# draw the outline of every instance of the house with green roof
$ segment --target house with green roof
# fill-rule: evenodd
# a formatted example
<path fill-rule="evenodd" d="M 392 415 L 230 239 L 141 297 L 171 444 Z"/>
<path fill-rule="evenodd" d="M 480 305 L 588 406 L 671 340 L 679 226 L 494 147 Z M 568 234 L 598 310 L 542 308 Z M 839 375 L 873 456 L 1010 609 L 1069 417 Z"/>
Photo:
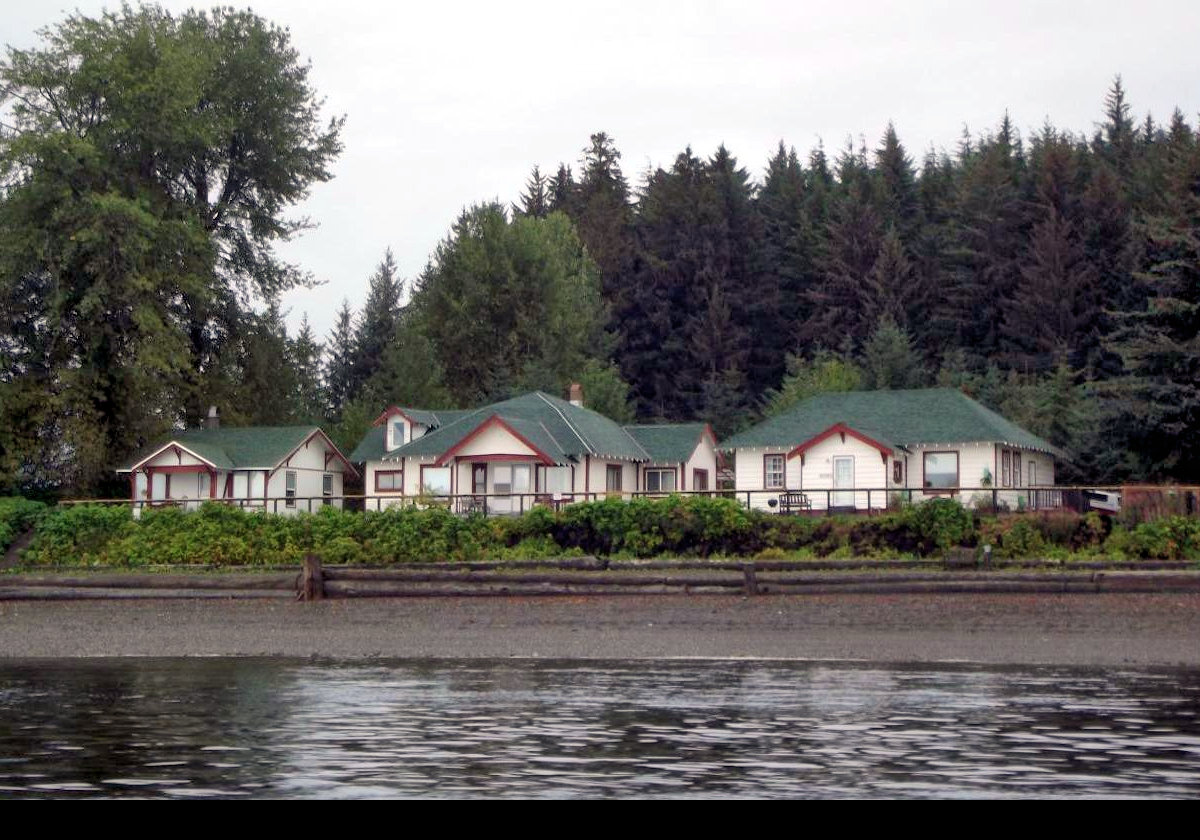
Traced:
<path fill-rule="evenodd" d="M 1058 497 L 1054 492 L 1037 493 L 1054 485 L 1056 460 L 1064 456 L 1056 447 L 954 389 L 935 388 L 819 394 L 722 442 L 718 448 L 734 459 L 735 488 L 755 508 L 770 509 L 803 493 L 803 503 L 814 509 L 882 509 L 898 496 L 916 500 L 949 494 L 969 504 L 979 493 L 1015 508 Z"/>
<path fill-rule="evenodd" d="M 704 423 L 654 426 L 624 426 L 584 406 L 582 388 L 573 384 L 568 401 L 537 391 L 469 410 L 432 410 L 391 406 L 382 413 L 349 458 L 363 466 L 368 510 L 410 503 L 421 497 L 450 498 L 459 512 L 516 513 L 538 504 L 559 504 L 588 499 L 715 489 L 716 441 L 711 429 Z"/>
<path fill-rule="evenodd" d="M 284 514 L 316 510 L 323 505 L 342 506 L 344 475 L 358 475 L 353 465 L 318 426 L 250 427 L 222 427 L 215 407 L 210 409 L 204 427 L 176 432 L 141 451 L 116 471 L 129 476 L 131 501 L 137 514 L 146 506 L 172 505 L 193 507 L 205 501 L 219 501 L 248 509 Z"/>

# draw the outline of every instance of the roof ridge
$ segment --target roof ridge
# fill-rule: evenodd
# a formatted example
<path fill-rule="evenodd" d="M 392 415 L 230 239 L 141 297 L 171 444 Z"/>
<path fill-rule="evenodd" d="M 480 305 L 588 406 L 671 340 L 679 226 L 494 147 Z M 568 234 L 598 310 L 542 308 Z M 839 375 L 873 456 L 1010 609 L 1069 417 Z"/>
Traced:
<path fill-rule="evenodd" d="M 589 454 L 598 454 L 595 448 L 567 418 L 561 409 L 548 399 L 548 395 L 540 391 L 535 391 L 534 394 L 547 404 L 550 408 L 556 412 L 567 426 L 586 448 Z"/>

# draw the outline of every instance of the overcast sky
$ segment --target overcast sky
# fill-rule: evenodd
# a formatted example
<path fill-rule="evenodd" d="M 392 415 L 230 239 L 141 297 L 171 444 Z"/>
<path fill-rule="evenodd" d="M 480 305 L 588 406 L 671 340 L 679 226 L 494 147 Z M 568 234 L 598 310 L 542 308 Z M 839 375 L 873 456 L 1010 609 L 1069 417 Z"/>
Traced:
<path fill-rule="evenodd" d="M 440 2 L 428 3 L 289 0 L 258 0 L 249 5 L 259 14 L 290 29 L 295 47 L 312 61 L 311 81 L 331 114 L 345 114 L 344 150 L 330 183 L 316 186 L 299 212 L 320 225 L 279 250 L 324 284 L 290 293 L 283 300 L 294 326 L 306 311 L 319 336 L 325 336 L 343 297 L 361 306 L 370 272 L 390 245 L 406 278 L 416 276 L 463 206 L 493 198 L 515 201 L 534 164 L 551 173 L 560 160 L 575 164 L 591 133 L 603 130 L 616 139 L 631 184 L 649 167 L 667 166 L 686 145 L 707 157 L 722 141 L 757 178 L 780 138 L 805 155 L 821 139 L 834 152 L 850 137 L 864 136 L 872 149 L 890 119 L 915 160 L 930 146 L 953 149 L 965 124 L 976 133 L 993 127 L 1006 109 L 1025 135 L 1049 118 L 1060 128 L 1092 133 L 1114 74 L 1121 73 L 1136 115 L 1166 120 L 1177 105 L 1194 125 L 1200 106 L 1200 5 L 1196 0 L 1126 2 L 1037 0 L 815 3 L 744 0 L 740 2 Z M 76 8 L 89 15 L 116 3 L 0 0 L 0 42 L 25 47 L 37 43 L 36 30 Z M 208 4 L 164 2 L 172 10 Z"/>

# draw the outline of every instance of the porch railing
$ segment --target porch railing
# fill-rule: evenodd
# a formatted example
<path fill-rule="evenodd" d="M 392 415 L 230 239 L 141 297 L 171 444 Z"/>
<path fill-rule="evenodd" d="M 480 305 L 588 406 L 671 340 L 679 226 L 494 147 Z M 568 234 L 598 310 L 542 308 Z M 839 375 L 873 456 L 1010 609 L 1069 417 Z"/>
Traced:
<path fill-rule="evenodd" d="M 401 494 L 354 494 L 261 499 L 197 498 L 164 500 L 98 499 L 70 499 L 59 504 L 132 505 L 137 512 L 147 508 L 174 507 L 193 509 L 204 503 L 224 504 L 248 510 L 285 514 L 316 511 L 331 504 L 346 509 L 379 511 L 394 507 L 443 507 L 458 515 L 519 515 L 538 507 L 559 509 L 575 503 L 612 499 L 664 498 L 672 495 L 733 498 L 745 507 L 771 512 L 809 514 L 857 513 L 870 515 L 935 498 L 952 498 L 974 509 L 999 512 L 1063 510 L 1109 514 L 1123 512 L 1138 520 L 1173 514 L 1200 515 L 1200 486 L 1148 485 L 1072 486 L 913 488 L 837 488 L 675 491 L 671 492 L 621 491 L 550 494 L 546 493 Z"/>

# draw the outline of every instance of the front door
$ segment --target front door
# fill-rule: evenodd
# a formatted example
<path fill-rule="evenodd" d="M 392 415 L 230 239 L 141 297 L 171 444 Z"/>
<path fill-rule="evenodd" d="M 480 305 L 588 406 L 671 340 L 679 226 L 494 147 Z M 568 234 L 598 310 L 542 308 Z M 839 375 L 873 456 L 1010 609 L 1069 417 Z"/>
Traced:
<path fill-rule="evenodd" d="M 839 508 L 854 508 L 854 494 L 851 490 L 854 486 L 854 457 L 834 457 L 833 462 L 833 486 L 836 491 L 832 495 L 832 506 Z"/>
<path fill-rule="evenodd" d="M 474 463 L 472 466 L 472 494 L 481 495 L 487 492 L 487 463 Z"/>

